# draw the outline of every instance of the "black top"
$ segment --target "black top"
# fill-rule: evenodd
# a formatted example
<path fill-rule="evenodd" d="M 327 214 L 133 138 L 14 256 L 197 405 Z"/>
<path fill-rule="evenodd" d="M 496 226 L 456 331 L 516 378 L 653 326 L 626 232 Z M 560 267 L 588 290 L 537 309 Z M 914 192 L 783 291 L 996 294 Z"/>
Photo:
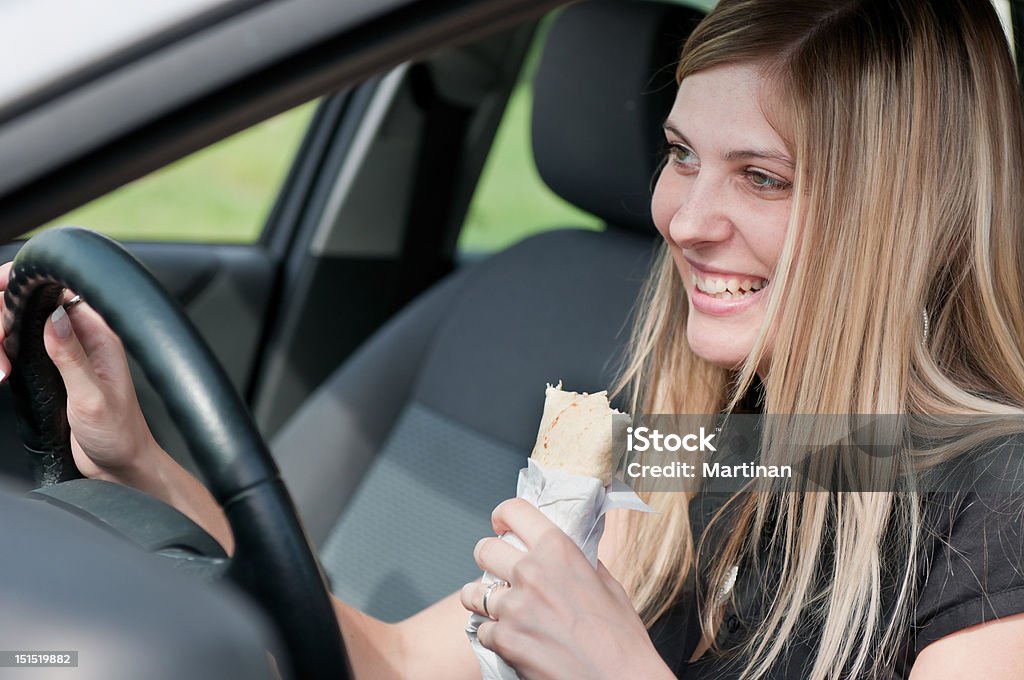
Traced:
<path fill-rule="evenodd" d="M 917 655 L 930 643 L 953 632 L 985 621 L 1024 612 L 1024 493 L 989 493 L 969 491 L 960 493 L 936 493 L 926 497 L 924 511 L 930 529 L 924 540 L 913 626 L 908 631 L 902 651 L 906 661 L 892 671 L 892 678 L 906 678 Z M 735 655 L 706 653 L 693 664 L 687 664 L 700 638 L 693 592 L 696 577 L 691 572 L 689 582 L 677 604 L 651 627 L 650 636 L 662 657 L 679 678 L 690 680 L 727 680 L 738 678 L 743 664 Z M 735 587 L 735 606 L 744 615 L 740 617 L 730 604 L 716 641 L 723 650 L 733 647 L 751 633 L 746 623 L 757 618 L 752 608 L 769 579 L 763 574 L 744 573 L 741 568 Z M 804 678 L 809 672 L 820 633 L 811 622 L 769 674 L 770 679 Z M 695 538 L 703 533 L 711 517 L 721 508 L 729 496 L 700 494 L 691 499 L 690 516 Z"/>

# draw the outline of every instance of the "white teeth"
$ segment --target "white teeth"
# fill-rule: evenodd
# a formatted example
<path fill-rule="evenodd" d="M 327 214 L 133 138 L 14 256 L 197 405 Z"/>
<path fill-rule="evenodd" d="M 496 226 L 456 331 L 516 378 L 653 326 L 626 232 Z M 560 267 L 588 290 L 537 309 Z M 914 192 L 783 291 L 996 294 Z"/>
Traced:
<path fill-rule="evenodd" d="M 727 279 L 720 279 L 714 278 L 702 279 L 697 276 L 695 272 L 691 272 L 691 282 L 695 288 L 708 295 L 727 300 L 741 299 L 749 296 L 762 289 L 767 285 L 768 281 L 761 279 L 746 278 L 742 279 L 735 278 Z"/>

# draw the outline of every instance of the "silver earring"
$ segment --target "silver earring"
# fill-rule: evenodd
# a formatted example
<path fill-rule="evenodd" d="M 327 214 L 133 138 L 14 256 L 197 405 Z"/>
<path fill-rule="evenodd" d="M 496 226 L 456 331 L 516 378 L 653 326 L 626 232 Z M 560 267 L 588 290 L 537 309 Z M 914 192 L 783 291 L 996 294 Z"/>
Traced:
<path fill-rule="evenodd" d="M 927 311 L 927 309 L 923 307 L 922 309 L 923 329 L 923 337 L 922 344 L 927 344 L 929 336 L 929 317 Z"/>

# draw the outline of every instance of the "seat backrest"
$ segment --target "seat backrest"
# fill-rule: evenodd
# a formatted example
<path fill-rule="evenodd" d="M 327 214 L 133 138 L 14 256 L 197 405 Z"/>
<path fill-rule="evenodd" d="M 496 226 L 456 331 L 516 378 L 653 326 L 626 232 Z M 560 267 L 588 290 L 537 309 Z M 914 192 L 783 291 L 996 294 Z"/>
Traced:
<path fill-rule="evenodd" d="M 578 392 L 604 390 L 613 382 L 628 336 L 634 302 L 651 264 L 655 239 L 649 216 L 650 182 L 657 169 L 660 125 L 674 98 L 673 66 L 683 39 L 698 14 L 688 8 L 652 2 L 599 0 L 570 6 L 553 22 L 535 82 L 533 149 L 542 176 L 555 191 L 608 222 L 604 232 L 567 229 L 542 234 L 459 271 L 418 299 L 366 343 L 284 427 L 273 445 L 285 477 L 315 541 L 322 543 L 321 558 L 338 596 L 378 618 L 396 621 L 420 610 L 479 574 L 471 555 L 476 540 L 491 533 L 490 512 L 498 502 L 515 494 L 517 474 L 531 451 L 542 409 L 545 384 L 561 381 Z"/>

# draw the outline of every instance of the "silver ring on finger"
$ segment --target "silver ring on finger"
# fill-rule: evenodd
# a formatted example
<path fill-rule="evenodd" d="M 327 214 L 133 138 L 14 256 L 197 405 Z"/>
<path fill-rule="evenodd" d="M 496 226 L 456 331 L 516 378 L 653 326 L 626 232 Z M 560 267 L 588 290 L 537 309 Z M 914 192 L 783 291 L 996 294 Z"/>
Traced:
<path fill-rule="evenodd" d="M 488 585 L 483 596 L 482 608 L 486 616 L 493 619 L 493 616 L 489 612 L 488 606 L 489 598 L 494 591 L 499 588 L 506 587 L 510 585 L 507 581 L 499 580 Z"/>
<path fill-rule="evenodd" d="M 73 307 L 85 301 L 83 299 L 80 295 L 75 295 L 69 300 L 63 304 L 65 311 L 69 310 Z"/>

